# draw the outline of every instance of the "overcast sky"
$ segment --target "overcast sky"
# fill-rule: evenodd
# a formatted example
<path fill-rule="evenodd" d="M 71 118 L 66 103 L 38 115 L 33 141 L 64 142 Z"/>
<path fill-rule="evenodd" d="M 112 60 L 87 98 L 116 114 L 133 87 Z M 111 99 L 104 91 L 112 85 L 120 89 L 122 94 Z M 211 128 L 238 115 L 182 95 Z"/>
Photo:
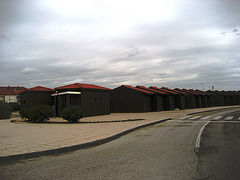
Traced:
<path fill-rule="evenodd" d="M 134 86 L 138 85 L 177 88 L 212 89 L 212 85 L 217 90 L 240 90 L 240 0 L 129 0 L 21 0 L 0 0 L 0 86 L 13 85 L 25 86 L 29 88 L 39 85 L 52 88 L 77 82 L 100 85 L 105 87 L 114 88 L 124 84 Z"/>

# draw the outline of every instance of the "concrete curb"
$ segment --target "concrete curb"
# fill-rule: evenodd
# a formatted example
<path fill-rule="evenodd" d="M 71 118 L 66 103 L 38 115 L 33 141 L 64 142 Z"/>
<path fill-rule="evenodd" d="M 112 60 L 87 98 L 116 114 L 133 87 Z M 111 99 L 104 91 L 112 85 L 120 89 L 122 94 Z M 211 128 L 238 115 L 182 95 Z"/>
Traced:
<path fill-rule="evenodd" d="M 236 106 L 232 107 L 220 108 L 219 109 L 209 110 L 197 112 L 186 114 L 188 115 L 192 115 L 201 113 L 210 112 L 222 110 L 231 109 L 236 108 L 240 108 L 238 107 L 234 107 Z"/>
<path fill-rule="evenodd" d="M 58 155 L 78 150 L 83 149 L 94 147 L 104 144 L 119 138 L 122 136 L 123 136 L 139 129 L 147 127 L 153 125 L 170 120 L 171 120 L 171 118 L 167 118 L 167 119 L 160 120 L 146 124 L 132 128 L 122 132 L 106 138 L 90 142 L 76 145 L 72 146 L 59 148 L 55 149 L 48 150 L 35 152 L 22 154 L 12 155 L 8 156 L 0 157 L 0 165 L 8 164 L 16 162 L 20 160 L 24 160 L 28 159 L 41 157 L 43 156 Z"/>

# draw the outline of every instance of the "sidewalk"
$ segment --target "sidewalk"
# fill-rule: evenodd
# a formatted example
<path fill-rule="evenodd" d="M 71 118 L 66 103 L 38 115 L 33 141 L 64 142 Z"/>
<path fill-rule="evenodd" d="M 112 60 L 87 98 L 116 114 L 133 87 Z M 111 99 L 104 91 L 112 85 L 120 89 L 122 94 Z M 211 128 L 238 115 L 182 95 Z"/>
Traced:
<path fill-rule="evenodd" d="M 125 120 L 130 119 L 144 119 L 146 120 L 134 121 L 119 122 L 97 123 L 89 123 L 67 124 L 51 123 L 47 124 L 21 123 L 17 122 L 13 123 L 9 121 L 13 120 L 20 120 L 20 117 L 13 117 L 8 120 L 0 120 L 0 159 L 7 158 L 11 156 L 15 156 L 28 153 L 41 152 L 43 151 L 60 149 L 66 147 L 70 147 L 103 139 L 107 138 L 134 128 L 156 122 L 157 123 L 158 121 L 170 118 L 176 118 L 191 113 L 213 110 L 219 109 L 236 107 L 240 107 L 240 106 L 225 106 L 221 107 L 216 107 L 204 108 L 181 110 L 156 112 L 142 113 L 115 113 L 108 115 L 99 116 L 91 117 L 87 117 L 80 120 L 85 122 L 104 121 Z M 51 121 L 64 121 L 59 118 L 55 119 L 51 119 Z"/>

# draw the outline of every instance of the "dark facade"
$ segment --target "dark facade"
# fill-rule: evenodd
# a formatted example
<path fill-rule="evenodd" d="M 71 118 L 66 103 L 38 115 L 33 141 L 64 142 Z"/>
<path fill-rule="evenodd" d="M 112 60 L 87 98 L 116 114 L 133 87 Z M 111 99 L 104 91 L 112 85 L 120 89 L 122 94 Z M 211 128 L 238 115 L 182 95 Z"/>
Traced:
<path fill-rule="evenodd" d="M 111 91 L 111 112 L 114 113 L 134 113 L 151 112 L 153 108 L 152 107 L 152 100 L 154 97 L 155 93 L 137 88 L 132 87 L 132 86 L 123 85 L 121 86 L 116 88 Z"/>
<path fill-rule="evenodd" d="M 175 90 L 165 87 L 160 88 L 165 92 L 167 93 L 168 92 L 173 93 L 175 96 L 175 108 L 182 110 L 184 110 L 186 107 L 185 108 L 186 104 L 185 99 L 185 95 L 187 95 L 187 93 L 181 92 L 179 92 Z"/>
<path fill-rule="evenodd" d="M 236 92 L 237 96 L 237 105 L 240 105 L 240 91 L 238 91 Z"/>
<path fill-rule="evenodd" d="M 210 93 L 202 91 L 197 89 L 198 90 L 193 90 L 201 96 L 202 106 L 203 107 L 212 107 L 213 105 L 213 95 Z"/>
<path fill-rule="evenodd" d="M 26 107 L 31 107 L 41 105 L 53 105 L 53 99 L 51 95 L 53 94 L 54 90 L 55 89 L 52 89 L 40 86 L 37 86 L 23 91 L 19 94 L 20 96 L 20 101 L 21 107 L 25 108 Z"/>
<path fill-rule="evenodd" d="M 144 86 L 137 86 L 135 87 L 141 89 L 155 93 L 156 94 L 152 95 L 152 100 L 151 98 L 152 104 L 152 111 L 162 111 L 166 109 L 165 103 L 168 95 L 167 93 L 159 91 L 149 88 L 148 88 Z"/>
<path fill-rule="evenodd" d="M 177 96 L 176 98 L 177 93 L 173 93 L 171 92 L 165 91 L 157 87 L 151 86 L 150 85 L 150 89 L 153 89 L 158 91 L 161 92 L 167 93 L 167 94 L 164 98 L 164 110 L 172 110 L 176 109 L 176 103 L 175 105 L 176 101 Z"/>
<path fill-rule="evenodd" d="M 226 94 L 219 91 L 208 91 L 206 92 L 212 95 L 213 102 L 213 106 L 224 106 L 225 104 L 225 96 L 224 98 L 225 95 L 223 94 Z"/>
<path fill-rule="evenodd" d="M 196 96 L 192 93 L 191 93 L 186 90 L 181 89 L 177 88 L 175 89 L 174 90 L 180 93 L 185 93 L 185 108 L 187 109 L 191 109 L 196 108 Z"/>
<path fill-rule="evenodd" d="M 103 115 L 110 114 L 110 89 L 104 87 L 88 84 L 82 84 L 76 83 L 69 85 L 56 88 L 55 87 L 56 92 L 52 95 L 54 98 L 54 103 L 56 107 L 56 112 L 57 116 L 61 116 L 61 114 L 64 108 L 73 105 L 78 105 L 82 107 L 83 111 L 83 116 L 86 117 L 90 116 Z"/>

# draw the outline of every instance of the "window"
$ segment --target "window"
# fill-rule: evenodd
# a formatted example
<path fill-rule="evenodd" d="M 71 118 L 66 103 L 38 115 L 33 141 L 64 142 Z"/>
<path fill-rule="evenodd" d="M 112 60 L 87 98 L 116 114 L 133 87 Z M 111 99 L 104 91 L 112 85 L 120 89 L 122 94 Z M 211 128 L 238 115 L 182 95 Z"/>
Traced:
<path fill-rule="evenodd" d="M 92 98 L 92 102 L 97 103 L 98 103 L 102 102 L 102 98 Z"/>

